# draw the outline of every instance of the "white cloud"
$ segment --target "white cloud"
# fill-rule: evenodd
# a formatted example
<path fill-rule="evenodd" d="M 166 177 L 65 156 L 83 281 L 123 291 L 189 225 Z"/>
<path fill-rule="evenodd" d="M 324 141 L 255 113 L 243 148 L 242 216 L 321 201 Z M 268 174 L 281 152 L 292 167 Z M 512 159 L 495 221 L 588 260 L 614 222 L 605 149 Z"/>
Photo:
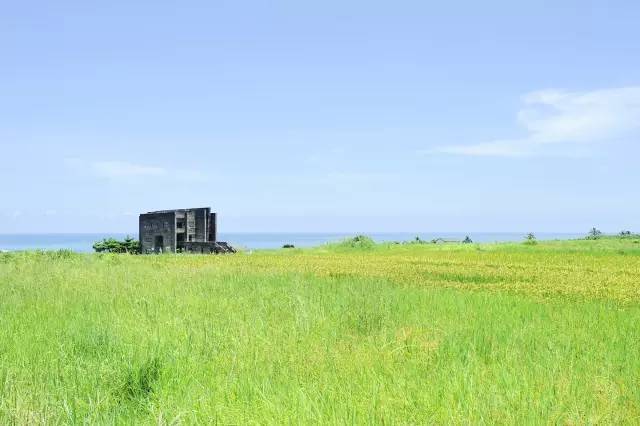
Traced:
<path fill-rule="evenodd" d="M 517 115 L 517 122 L 528 132 L 526 136 L 518 139 L 498 140 L 478 144 L 445 146 L 437 148 L 430 152 L 477 156 L 525 156 L 563 152 L 570 152 L 576 148 L 578 144 L 585 146 L 593 144 L 613 142 L 635 136 L 640 128 L 640 87 L 628 87 L 582 92 L 573 92 L 552 89 L 533 92 L 522 97 L 523 105 Z"/>

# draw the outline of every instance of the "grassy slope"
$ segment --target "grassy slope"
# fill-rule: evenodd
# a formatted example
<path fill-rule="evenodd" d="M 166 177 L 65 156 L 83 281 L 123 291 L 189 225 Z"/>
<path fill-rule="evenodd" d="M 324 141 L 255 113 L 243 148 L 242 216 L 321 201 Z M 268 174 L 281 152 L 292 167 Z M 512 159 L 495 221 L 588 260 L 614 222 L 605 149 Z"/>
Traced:
<path fill-rule="evenodd" d="M 72 256 L 36 253 L 0 255 L 0 423 L 102 422 L 155 423 L 167 421 L 240 423 L 255 422 L 425 422 L 498 423 L 571 422 L 638 423 L 640 414 L 640 245 L 632 240 L 603 239 L 596 241 L 550 242 L 533 246 L 515 245 L 379 246 L 369 251 L 336 247 L 223 256 Z"/>

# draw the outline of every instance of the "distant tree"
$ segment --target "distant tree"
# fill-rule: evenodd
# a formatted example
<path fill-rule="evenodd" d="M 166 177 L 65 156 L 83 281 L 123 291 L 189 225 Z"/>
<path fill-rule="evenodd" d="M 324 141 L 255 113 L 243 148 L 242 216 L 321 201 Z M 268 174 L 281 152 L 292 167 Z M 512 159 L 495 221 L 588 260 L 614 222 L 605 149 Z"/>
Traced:
<path fill-rule="evenodd" d="M 461 242 L 465 244 L 473 243 L 472 239 L 467 235 L 463 241 Z"/>
<path fill-rule="evenodd" d="M 622 230 L 624 231 L 621 231 L 619 235 L 622 236 L 628 236 L 632 235 L 631 231 L 627 230 Z"/>
<path fill-rule="evenodd" d="M 599 239 L 602 234 L 602 232 L 598 229 L 595 227 L 593 227 L 589 232 L 587 238 L 590 239 Z"/>
<path fill-rule="evenodd" d="M 525 237 L 525 244 L 528 244 L 533 245 L 537 244 L 537 240 L 536 236 L 532 233 L 528 233 Z"/>

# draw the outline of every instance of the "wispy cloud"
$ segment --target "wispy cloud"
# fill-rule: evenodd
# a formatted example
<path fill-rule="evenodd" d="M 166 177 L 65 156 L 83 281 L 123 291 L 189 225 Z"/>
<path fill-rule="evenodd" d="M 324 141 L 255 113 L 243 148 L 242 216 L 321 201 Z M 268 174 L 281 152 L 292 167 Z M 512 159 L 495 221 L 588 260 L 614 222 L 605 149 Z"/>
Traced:
<path fill-rule="evenodd" d="M 147 178 L 170 178 L 175 181 L 186 182 L 199 182 L 208 180 L 206 175 L 196 170 L 174 169 L 170 169 L 154 165 L 149 165 L 133 163 L 124 161 L 96 161 L 90 162 L 75 158 L 68 158 L 64 160 L 66 167 L 80 173 L 100 178 L 124 181 L 134 178 L 140 179 Z"/>
<path fill-rule="evenodd" d="M 91 163 L 91 168 L 94 174 L 101 177 L 112 178 L 130 177 L 151 176 L 162 176 L 167 174 L 167 170 L 161 167 L 150 166 L 119 161 L 101 161 L 97 162 Z"/>
<path fill-rule="evenodd" d="M 468 145 L 441 146 L 429 152 L 476 156 L 507 156 L 512 157 L 545 154 L 562 151 L 567 152 L 580 146 L 618 141 L 636 135 L 640 128 L 640 87 L 627 87 L 581 92 L 575 92 L 553 89 L 538 91 L 526 94 L 522 99 L 523 105 L 517 114 L 517 121 L 527 133 L 525 137 L 513 139 L 504 139 Z"/>

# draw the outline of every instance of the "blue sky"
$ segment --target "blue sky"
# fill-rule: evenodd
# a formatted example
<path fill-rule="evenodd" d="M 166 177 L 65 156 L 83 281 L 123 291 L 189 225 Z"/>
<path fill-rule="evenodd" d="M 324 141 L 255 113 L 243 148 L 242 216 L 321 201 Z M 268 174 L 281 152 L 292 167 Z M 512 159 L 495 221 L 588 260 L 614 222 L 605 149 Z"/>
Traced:
<path fill-rule="evenodd" d="M 585 231 L 594 225 L 606 231 L 640 230 L 640 167 L 640 1 L 343 2 L 204 2 L 109 1 L 100 5 L 62 0 L 57 2 L 5 2 L 0 17 L 0 232 L 136 232 L 138 212 L 159 209 L 210 205 L 219 212 L 221 231 L 380 231 Z"/>

